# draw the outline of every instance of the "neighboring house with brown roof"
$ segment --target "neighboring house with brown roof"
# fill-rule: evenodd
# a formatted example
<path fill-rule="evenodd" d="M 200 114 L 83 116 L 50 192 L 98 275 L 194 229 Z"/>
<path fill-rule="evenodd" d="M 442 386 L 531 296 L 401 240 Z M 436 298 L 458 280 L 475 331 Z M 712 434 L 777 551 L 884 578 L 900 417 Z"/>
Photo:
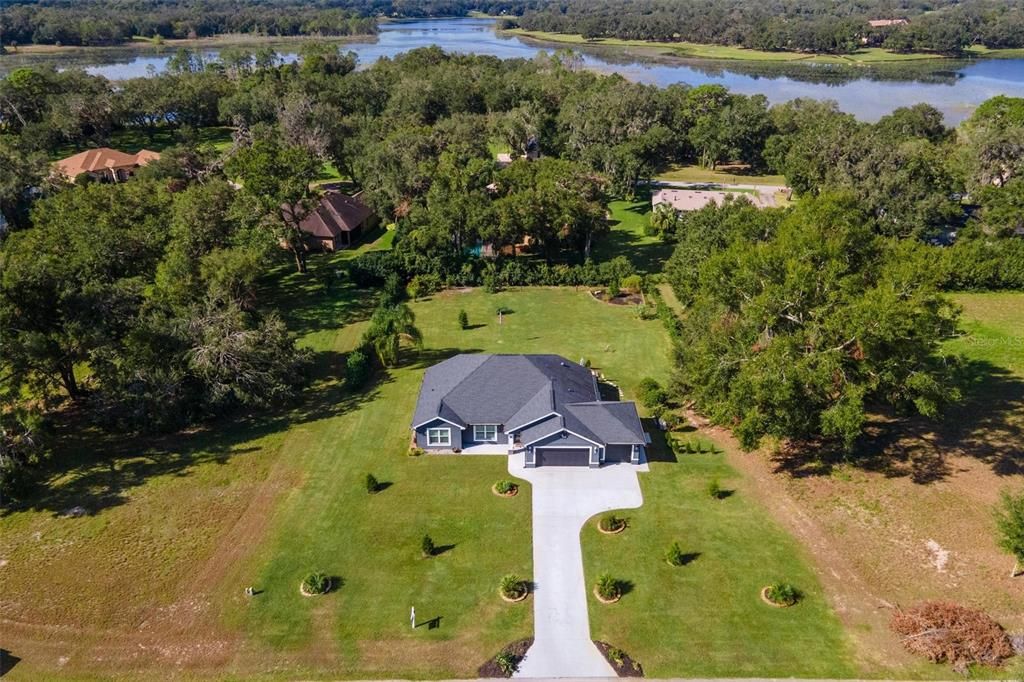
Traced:
<path fill-rule="evenodd" d="M 372 209 L 365 204 L 358 195 L 352 196 L 339 192 L 331 192 L 322 196 L 317 204 L 301 221 L 300 228 L 306 235 L 308 247 L 331 251 L 347 248 L 353 245 L 360 235 L 376 225 L 377 218 Z"/>
<path fill-rule="evenodd" d="M 82 174 L 87 174 L 96 180 L 118 182 L 126 180 L 132 176 L 136 169 L 160 158 L 159 153 L 144 149 L 135 154 L 126 153 L 110 148 L 103 147 L 84 151 L 56 162 L 55 165 L 57 172 L 73 182 Z"/>

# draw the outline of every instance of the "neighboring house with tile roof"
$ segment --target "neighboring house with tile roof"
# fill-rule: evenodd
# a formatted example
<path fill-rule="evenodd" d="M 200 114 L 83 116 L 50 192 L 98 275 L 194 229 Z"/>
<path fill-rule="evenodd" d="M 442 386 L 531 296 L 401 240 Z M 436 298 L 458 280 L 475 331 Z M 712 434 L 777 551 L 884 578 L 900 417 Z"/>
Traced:
<path fill-rule="evenodd" d="M 109 148 L 103 147 L 84 151 L 54 163 L 57 172 L 73 182 L 83 174 L 87 174 L 97 180 L 104 181 L 121 182 L 130 178 L 138 168 L 160 158 L 160 153 L 143 149 L 134 155 Z"/>
<path fill-rule="evenodd" d="M 461 354 L 430 367 L 425 373 L 412 423 L 413 436 L 418 447 L 427 451 L 456 452 L 524 453 L 526 466 L 598 466 L 614 462 L 641 463 L 644 459 L 647 439 L 634 403 L 601 400 L 596 379 L 589 369 L 556 355 Z"/>
<path fill-rule="evenodd" d="M 322 196 L 316 205 L 300 222 L 300 229 L 305 233 L 309 247 L 329 251 L 334 251 L 352 246 L 361 234 L 375 226 L 376 216 L 370 207 L 366 205 L 358 195 L 351 196 L 340 192 L 331 192 Z"/>

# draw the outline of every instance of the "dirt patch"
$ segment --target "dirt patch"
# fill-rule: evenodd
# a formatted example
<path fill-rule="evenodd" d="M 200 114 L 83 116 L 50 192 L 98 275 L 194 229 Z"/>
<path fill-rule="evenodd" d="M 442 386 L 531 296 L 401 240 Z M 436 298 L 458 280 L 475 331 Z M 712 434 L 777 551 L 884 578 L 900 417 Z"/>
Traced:
<path fill-rule="evenodd" d="M 595 640 L 594 643 L 619 677 L 644 677 L 642 666 L 631 658 L 627 653 L 610 645 L 605 642 Z"/>
<path fill-rule="evenodd" d="M 525 639 L 519 640 L 504 647 L 501 651 L 478 668 L 477 673 L 478 677 L 483 678 L 509 678 L 512 674 L 504 672 L 497 662 L 497 657 L 504 653 L 511 654 L 515 665 L 517 667 L 535 640 L 531 637 Z"/>
<path fill-rule="evenodd" d="M 946 475 L 923 484 L 913 475 L 896 475 L 890 470 L 873 470 L 846 464 L 831 466 L 827 470 L 793 469 L 766 452 L 743 453 L 728 430 L 713 426 L 696 414 L 687 413 L 692 423 L 723 447 L 728 462 L 744 476 L 737 493 L 753 495 L 806 548 L 832 606 L 855 644 L 855 655 L 866 674 L 885 674 L 917 665 L 887 628 L 895 606 L 957 595 L 957 600 L 985 611 L 1012 632 L 1024 629 L 1024 611 L 1020 607 L 1019 585 L 1008 578 L 1012 558 L 998 550 L 993 534 L 990 511 L 998 498 L 998 490 L 1024 484 L 1022 475 L 998 475 L 988 461 L 950 452 L 940 453 Z"/>

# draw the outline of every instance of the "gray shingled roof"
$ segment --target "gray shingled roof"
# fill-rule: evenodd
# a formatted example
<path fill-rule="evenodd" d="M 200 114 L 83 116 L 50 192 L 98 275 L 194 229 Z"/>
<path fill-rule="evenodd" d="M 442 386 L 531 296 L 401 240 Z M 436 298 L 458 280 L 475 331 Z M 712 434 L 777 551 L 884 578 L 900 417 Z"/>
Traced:
<path fill-rule="evenodd" d="M 633 403 L 600 402 L 596 381 L 589 369 L 556 355 L 461 354 L 430 367 L 425 374 L 413 420 L 414 427 L 441 417 L 463 428 L 468 424 L 495 423 L 504 425 L 507 431 L 537 422 L 522 431 L 521 441 L 526 443 L 566 428 L 590 440 L 601 443 L 644 443 L 644 435 Z M 558 416 L 548 419 L 543 419 L 553 413 Z"/>

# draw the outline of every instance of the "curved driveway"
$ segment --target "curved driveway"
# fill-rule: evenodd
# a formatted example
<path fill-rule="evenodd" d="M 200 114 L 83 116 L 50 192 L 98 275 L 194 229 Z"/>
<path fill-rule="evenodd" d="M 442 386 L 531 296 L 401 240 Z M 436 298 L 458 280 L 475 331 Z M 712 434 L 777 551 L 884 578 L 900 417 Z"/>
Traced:
<path fill-rule="evenodd" d="M 509 457 L 509 472 L 532 483 L 533 566 L 535 629 L 535 641 L 524 658 L 515 677 L 526 678 L 591 677 L 616 677 L 615 673 L 591 640 L 587 604 L 587 587 L 584 576 L 579 533 L 584 523 L 594 515 L 610 510 L 640 507 L 643 500 L 636 472 L 648 470 L 646 465 L 617 464 L 595 469 L 580 467 L 554 467 L 524 468 L 522 454 Z"/>

